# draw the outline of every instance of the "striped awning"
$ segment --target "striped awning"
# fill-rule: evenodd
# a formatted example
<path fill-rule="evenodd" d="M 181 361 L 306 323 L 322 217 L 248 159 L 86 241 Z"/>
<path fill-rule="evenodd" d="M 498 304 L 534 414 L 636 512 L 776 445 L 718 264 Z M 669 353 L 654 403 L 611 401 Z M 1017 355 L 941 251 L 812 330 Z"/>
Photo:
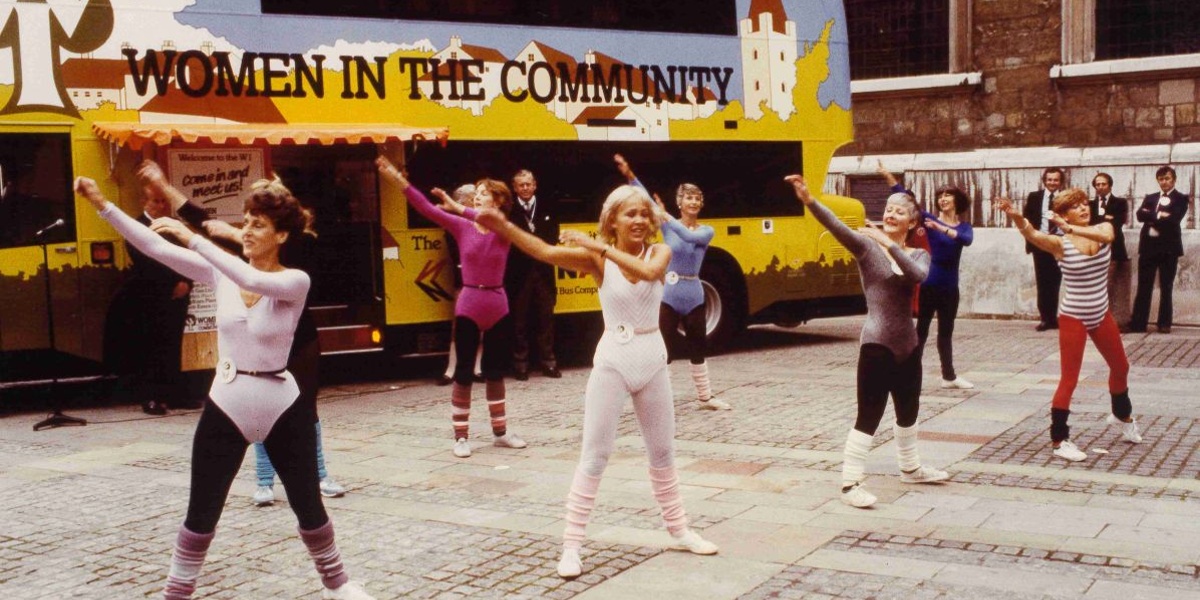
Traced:
<path fill-rule="evenodd" d="M 138 151 L 147 143 L 165 146 L 174 142 L 252 145 L 258 143 L 273 145 L 283 145 L 380 143 L 411 140 L 426 141 L 437 140 L 444 143 L 449 134 L 448 128 L 424 128 L 390 124 L 290 124 L 286 123 L 170 124 L 122 122 L 96 122 L 91 128 L 100 138 Z"/>

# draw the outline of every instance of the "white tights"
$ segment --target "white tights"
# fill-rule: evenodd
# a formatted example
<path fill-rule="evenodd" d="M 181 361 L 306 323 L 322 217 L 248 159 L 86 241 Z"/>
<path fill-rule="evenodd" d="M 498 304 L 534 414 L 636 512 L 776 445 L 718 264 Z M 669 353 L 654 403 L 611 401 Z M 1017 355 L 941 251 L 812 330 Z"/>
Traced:
<path fill-rule="evenodd" d="M 584 411 L 582 452 L 579 467 L 584 474 L 597 478 L 601 476 L 614 449 L 619 419 L 627 396 L 632 396 L 633 406 L 642 434 L 651 468 L 673 467 L 673 440 L 675 432 L 673 397 L 667 368 L 664 363 L 639 390 L 630 390 L 625 375 L 613 367 L 597 364 L 591 373 L 587 384 Z"/>

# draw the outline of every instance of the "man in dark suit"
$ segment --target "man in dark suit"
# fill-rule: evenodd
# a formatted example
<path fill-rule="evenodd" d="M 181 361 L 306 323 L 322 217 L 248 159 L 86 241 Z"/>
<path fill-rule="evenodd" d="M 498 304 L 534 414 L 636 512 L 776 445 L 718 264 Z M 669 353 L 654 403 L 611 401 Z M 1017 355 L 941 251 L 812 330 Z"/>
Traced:
<path fill-rule="evenodd" d="M 1113 180 L 1109 174 L 1101 172 L 1095 175 L 1091 183 L 1097 194 L 1089 202 L 1091 225 L 1108 222 L 1114 229 L 1114 239 L 1111 245 L 1111 259 L 1109 267 L 1108 290 L 1110 308 L 1118 322 L 1126 321 L 1129 308 L 1129 258 L 1125 243 L 1123 228 L 1128 222 L 1129 205 L 1127 200 L 1112 195 Z"/>
<path fill-rule="evenodd" d="M 127 243 L 126 248 L 131 260 L 131 275 L 118 291 L 113 301 L 106 330 L 106 358 L 121 377 L 118 385 L 139 400 L 145 413 L 155 415 L 166 414 L 167 400 L 187 406 L 187 399 L 180 383 L 180 365 L 182 338 L 190 296 L 191 282 Z M 153 219 L 170 215 L 169 201 L 150 188 L 144 188 L 143 213 L 137 220 L 148 226 Z"/>
<path fill-rule="evenodd" d="M 556 271 L 554 266 L 536 261 L 515 248 L 510 251 L 506 271 L 506 285 L 514 327 L 514 369 L 517 380 L 527 380 L 530 366 L 530 336 L 536 340 L 538 356 L 545 377 L 561 378 L 554 351 L 554 306 L 556 302 Z M 523 169 L 512 177 L 516 198 L 509 219 L 519 227 L 523 227 L 552 246 L 558 243 L 560 224 L 550 205 L 543 199 L 536 198 L 537 182 L 532 172 Z"/>
<path fill-rule="evenodd" d="M 1037 303 L 1040 321 L 1036 328 L 1039 332 L 1058 328 L 1058 305 L 1061 282 L 1061 271 L 1054 256 L 1050 253 L 1035 247 L 1027 241 L 1025 251 L 1033 256 L 1037 296 Z M 1044 170 L 1042 176 L 1043 190 L 1029 193 L 1023 209 L 1023 216 L 1033 227 L 1044 233 L 1057 235 L 1061 234 L 1045 215 L 1050 214 L 1053 199 L 1064 183 L 1064 171 L 1060 168 L 1052 167 Z"/>
<path fill-rule="evenodd" d="M 1135 332 L 1146 332 L 1155 276 L 1158 275 L 1160 294 L 1157 326 L 1160 333 L 1170 333 L 1173 315 L 1172 298 L 1173 286 L 1177 271 L 1179 257 L 1183 254 L 1181 224 L 1189 204 L 1189 198 L 1175 189 L 1176 173 L 1171 166 L 1163 166 L 1156 172 L 1156 178 L 1161 191 L 1145 197 L 1136 213 L 1137 220 L 1143 224 L 1139 238 L 1138 285 L 1129 330 Z"/>

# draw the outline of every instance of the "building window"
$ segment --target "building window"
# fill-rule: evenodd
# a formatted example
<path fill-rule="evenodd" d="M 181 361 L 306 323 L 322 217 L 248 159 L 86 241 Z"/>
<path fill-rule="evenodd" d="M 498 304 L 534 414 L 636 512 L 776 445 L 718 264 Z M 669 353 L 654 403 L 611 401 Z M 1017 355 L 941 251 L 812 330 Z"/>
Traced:
<path fill-rule="evenodd" d="M 1200 3 L 1175 0 L 1095 0 L 1095 60 L 1104 60 L 1187 54 L 1200 52 Z"/>
<path fill-rule="evenodd" d="M 874 79 L 946 73 L 950 71 L 949 0 L 846 0 L 845 5 L 850 47 L 851 75 L 853 79 Z"/>

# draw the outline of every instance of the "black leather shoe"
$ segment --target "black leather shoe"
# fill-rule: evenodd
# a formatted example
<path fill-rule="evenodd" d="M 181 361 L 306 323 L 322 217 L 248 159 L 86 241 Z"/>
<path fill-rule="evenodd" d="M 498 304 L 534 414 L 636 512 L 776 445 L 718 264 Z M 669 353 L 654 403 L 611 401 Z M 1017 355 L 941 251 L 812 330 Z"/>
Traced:
<path fill-rule="evenodd" d="M 167 409 L 165 405 L 159 401 L 151 400 L 142 404 L 142 408 L 143 412 L 150 415 L 158 416 L 167 415 Z"/>
<path fill-rule="evenodd" d="M 474 373 L 473 378 L 474 382 L 479 383 L 483 383 L 486 381 L 484 375 L 481 373 Z"/>
<path fill-rule="evenodd" d="M 1128 325 L 1121 329 L 1122 333 L 1146 333 L 1147 331 L 1146 327 L 1142 326 L 1140 327 Z"/>
<path fill-rule="evenodd" d="M 1043 322 L 1038 324 L 1034 329 L 1038 332 L 1042 332 L 1055 328 L 1049 324 Z"/>
<path fill-rule="evenodd" d="M 453 381 L 453 379 L 443 374 L 437 378 L 436 383 L 439 386 L 445 386 L 451 384 Z"/>
<path fill-rule="evenodd" d="M 545 377 L 557 379 L 562 377 L 561 371 L 556 367 L 543 367 L 542 373 Z"/>
<path fill-rule="evenodd" d="M 1158 333 L 1163 334 L 1170 334 L 1171 332 L 1171 327 L 1169 326 L 1159 326 L 1157 329 Z"/>
<path fill-rule="evenodd" d="M 529 372 L 526 370 L 517 370 L 514 375 L 515 379 L 519 381 L 527 381 L 529 378 Z"/>

